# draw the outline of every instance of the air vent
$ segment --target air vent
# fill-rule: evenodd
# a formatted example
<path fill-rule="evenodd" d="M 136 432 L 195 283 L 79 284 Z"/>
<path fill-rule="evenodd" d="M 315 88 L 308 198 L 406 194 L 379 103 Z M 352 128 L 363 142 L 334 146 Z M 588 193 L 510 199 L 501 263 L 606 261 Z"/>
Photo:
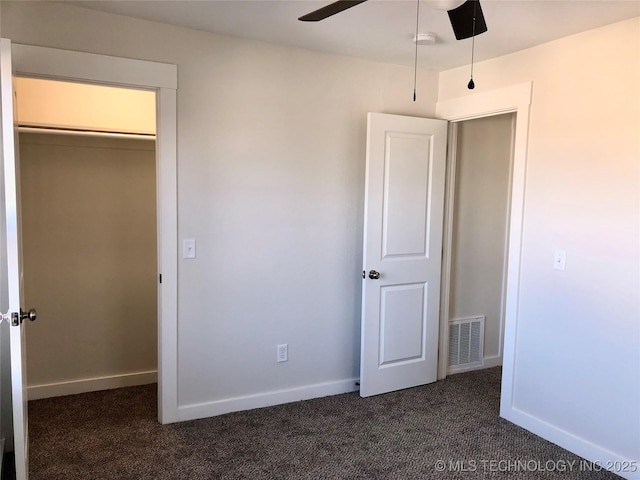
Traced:
<path fill-rule="evenodd" d="M 456 373 L 468 370 L 476 369 L 483 366 L 483 353 L 485 316 L 478 316 L 476 317 L 457 319 L 449 322 L 449 336 L 448 373 Z"/>

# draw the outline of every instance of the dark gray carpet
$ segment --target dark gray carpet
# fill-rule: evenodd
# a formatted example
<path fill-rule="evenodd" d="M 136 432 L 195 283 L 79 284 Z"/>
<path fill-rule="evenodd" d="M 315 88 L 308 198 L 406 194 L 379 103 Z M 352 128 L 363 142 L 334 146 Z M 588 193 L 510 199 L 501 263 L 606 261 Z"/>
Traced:
<path fill-rule="evenodd" d="M 364 399 L 353 393 L 164 426 L 156 422 L 156 385 L 150 385 L 29 402 L 31 480 L 172 479 L 366 479 L 496 478 L 589 479 L 619 478 L 607 472 L 589 472 L 580 467 L 580 458 L 498 417 L 501 372 L 499 368 L 456 375 L 431 385 Z M 445 461 L 444 472 L 439 471 L 438 459 Z"/>

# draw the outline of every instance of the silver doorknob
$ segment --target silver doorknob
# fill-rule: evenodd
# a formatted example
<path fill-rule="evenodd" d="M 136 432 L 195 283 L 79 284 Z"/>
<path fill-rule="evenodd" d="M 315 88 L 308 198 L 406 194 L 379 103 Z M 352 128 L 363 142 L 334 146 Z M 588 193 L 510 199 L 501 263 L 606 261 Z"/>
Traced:
<path fill-rule="evenodd" d="M 369 273 L 369 278 L 372 279 L 376 280 L 380 278 L 380 273 L 374 270 L 371 270 Z"/>
<path fill-rule="evenodd" d="M 31 321 L 35 321 L 37 317 L 37 312 L 35 309 L 31 309 L 27 312 L 22 311 L 22 308 L 20 311 L 20 318 L 21 322 L 27 319 Z"/>

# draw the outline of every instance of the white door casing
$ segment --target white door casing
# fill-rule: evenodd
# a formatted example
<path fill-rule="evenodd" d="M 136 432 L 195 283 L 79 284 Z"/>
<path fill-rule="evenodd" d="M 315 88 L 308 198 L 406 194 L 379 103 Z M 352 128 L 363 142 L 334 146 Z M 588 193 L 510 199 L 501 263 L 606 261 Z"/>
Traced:
<path fill-rule="evenodd" d="M 515 382 L 515 373 L 514 369 L 520 281 L 520 271 L 524 214 L 524 207 L 529 119 L 532 98 L 533 84 L 531 82 L 486 92 L 475 93 L 461 98 L 439 101 L 436 106 L 436 113 L 438 117 L 454 122 L 513 112 L 517 115 L 514 135 L 509 215 L 507 264 L 506 268 L 505 319 L 503 349 L 503 360 L 500 411 L 501 416 L 527 429 L 526 421 L 520 420 L 513 406 L 513 386 Z M 440 378 L 445 378 L 446 374 L 448 342 L 446 326 L 448 322 L 447 318 L 441 317 L 442 334 L 440 340 Z"/>
<path fill-rule="evenodd" d="M 360 394 L 364 397 L 434 382 L 437 376 L 439 308 L 441 271 L 442 237 L 447 128 L 447 121 L 373 113 L 368 113 L 364 227 Z M 374 279 L 376 271 L 381 276 Z"/>
<path fill-rule="evenodd" d="M 3 181 L 5 217 L 6 224 L 4 229 L 6 250 L 6 282 L 8 289 L 8 312 L 2 312 L 5 320 L 10 322 L 13 315 L 18 314 L 19 319 L 23 302 L 22 273 L 20 231 L 19 163 L 17 152 L 16 132 L 14 124 L 14 104 L 13 73 L 10 41 L 3 38 L 0 42 L 0 95 L 1 109 Z M 17 480 L 26 480 L 28 476 L 28 444 L 26 391 L 25 324 L 20 322 L 10 327 L 10 350 L 13 420 L 13 432 L 16 476 Z"/>

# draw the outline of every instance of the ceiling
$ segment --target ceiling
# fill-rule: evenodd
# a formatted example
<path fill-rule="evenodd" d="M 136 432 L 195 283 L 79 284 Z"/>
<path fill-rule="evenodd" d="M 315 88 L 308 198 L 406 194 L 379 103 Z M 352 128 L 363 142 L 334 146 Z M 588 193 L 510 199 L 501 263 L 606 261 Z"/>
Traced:
<path fill-rule="evenodd" d="M 186 27 L 330 53 L 339 54 L 404 65 L 413 65 L 415 46 L 412 41 L 415 32 L 417 0 L 371 0 L 317 23 L 300 22 L 296 18 L 333 1 L 299 0 L 239 0 L 217 1 L 171 0 L 146 1 L 107 0 L 69 2 L 86 8 Z M 489 31 L 476 37 L 475 60 L 479 61 L 507 54 L 573 34 L 640 15 L 640 0 L 480 0 Z M 439 36 L 436 45 L 419 46 L 419 66 L 430 70 L 440 71 L 471 63 L 471 39 L 456 41 L 446 11 L 435 10 L 429 0 L 421 0 L 419 32 L 434 32 Z"/>

